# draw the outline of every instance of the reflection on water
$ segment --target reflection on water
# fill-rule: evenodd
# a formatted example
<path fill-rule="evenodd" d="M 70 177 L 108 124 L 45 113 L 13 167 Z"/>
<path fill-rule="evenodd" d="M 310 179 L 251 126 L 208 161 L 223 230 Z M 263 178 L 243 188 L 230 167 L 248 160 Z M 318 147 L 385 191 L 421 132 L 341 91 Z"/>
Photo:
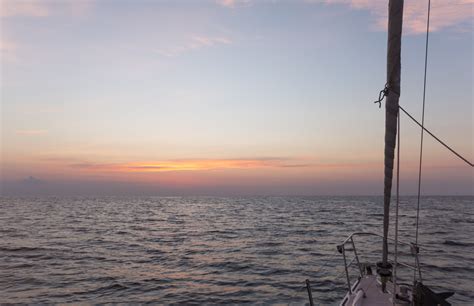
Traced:
<path fill-rule="evenodd" d="M 0 198 L 0 294 L 2 302 L 55 303 L 88 301 L 101 302 L 154 302 L 184 304 L 264 303 L 307 304 L 307 295 L 303 286 L 306 277 L 312 281 L 313 298 L 319 303 L 330 305 L 344 295 L 344 279 L 342 273 L 342 258 L 336 252 L 336 245 L 353 231 L 368 231 L 381 232 L 382 212 L 382 197 L 258 197 L 236 198 L 193 197 L 77 198 L 46 197 L 42 198 Z M 421 250 L 421 260 L 425 270 L 425 282 L 437 290 L 456 290 L 456 295 L 449 300 L 455 304 L 473 301 L 474 275 L 472 265 L 474 261 L 474 214 L 473 197 L 425 197 L 422 202 L 420 242 L 423 246 Z M 402 198 L 400 227 L 402 239 L 409 240 L 414 235 L 415 197 Z M 381 243 L 373 245 L 359 245 L 367 252 L 380 249 Z"/>

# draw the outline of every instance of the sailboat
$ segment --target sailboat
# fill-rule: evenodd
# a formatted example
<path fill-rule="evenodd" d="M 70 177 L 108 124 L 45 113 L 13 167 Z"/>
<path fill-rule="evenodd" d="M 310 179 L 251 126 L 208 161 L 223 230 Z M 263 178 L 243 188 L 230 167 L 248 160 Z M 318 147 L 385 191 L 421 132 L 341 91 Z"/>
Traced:
<path fill-rule="evenodd" d="M 436 293 L 423 283 L 419 259 L 419 246 L 417 242 L 406 243 L 398 240 L 398 205 L 396 206 L 395 239 L 388 238 L 389 226 L 390 206 L 395 155 L 396 147 L 399 155 L 399 110 L 403 111 L 422 128 L 422 138 L 424 131 L 428 133 L 472 167 L 472 164 L 449 147 L 430 132 L 399 105 L 400 89 L 402 24 L 403 18 L 403 0 L 389 0 L 387 67 L 387 82 L 379 97 L 378 104 L 386 97 L 385 106 L 385 122 L 384 193 L 383 236 L 375 233 L 359 232 L 353 233 L 337 246 L 338 252 L 342 255 L 344 264 L 347 292 L 340 303 L 341 306 L 383 305 L 412 305 L 416 306 L 435 305 L 452 305 L 446 300 L 455 293 L 451 292 Z M 373 237 L 382 241 L 382 251 L 381 262 L 362 262 L 357 248 L 355 242 L 356 237 L 368 238 Z M 410 269 L 413 274 L 413 282 L 409 284 L 399 282 L 397 278 L 397 270 L 402 268 Z M 404 258 L 411 255 L 413 259 L 413 264 L 402 263 L 397 256 L 399 247 L 408 249 L 403 254 Z M 389 260 L 389 242 L 396 246 L 393 254 L 394 260 Z M 428 48 L 429 18 L 430 3 L 428 3 L 428 15 L 426 48 Z M 313 305 L 311 290 L 307 280 L 307 287 L 311 305 Z M 349 268 L 355 268 L 357 277 L 352 277 Z M 425 59 L 425 89 L 426 87 L 426 57 Z M 398 177 L 397 173 L 397 205 L 398 203 Z M 420 160 L 420 181 L 421 179 L 421 158 Z"/>

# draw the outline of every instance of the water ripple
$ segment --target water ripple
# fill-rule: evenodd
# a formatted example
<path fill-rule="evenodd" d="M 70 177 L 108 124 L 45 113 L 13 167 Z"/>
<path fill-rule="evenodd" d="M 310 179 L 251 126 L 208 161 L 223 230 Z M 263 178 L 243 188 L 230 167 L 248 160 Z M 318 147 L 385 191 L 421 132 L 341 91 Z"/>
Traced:
<path fill-rule="evenodd" d="M 334 248 L 350 233 L 359 230 L 380 231 L 382 220 L 382 197 L 239 197 L 231 198 L 209 197 L 138 197 L 10 198 L 2 197 L 0 202 L 0 295 L 3 303 L 117 303 L 130 302 L 178 305 L 227 304 L 306 304 L 308 299 L 303 280 L 308 278 L 312 281 L 313 296 L 318 304 L 335 304 L 344 293 L 345 284 L 342 275 L 342 260 Z M 471 303 L 474 299 L 474 271 L 471 267 L 474 260 L 474 218 L 473 197 L 424 197 L 422 202 L 420 238 L 422 269 L 425 273 L 425 282 L 437 291 L 457 291 L 450 301 L 454 304 Z M 410 241 L 414 238 L 414 227 L 416 198 L 404 196 L 401 200 L 400 234 L 403 240 Z M 365 251 L 365 261 L 377 261 L 379 256 L 371 256 L 370 251 L 378 251 L 381 244 L 357 241 L 358 249 Z M 401 249 L 400 260 L 410 261 L 409 250 Z"/>

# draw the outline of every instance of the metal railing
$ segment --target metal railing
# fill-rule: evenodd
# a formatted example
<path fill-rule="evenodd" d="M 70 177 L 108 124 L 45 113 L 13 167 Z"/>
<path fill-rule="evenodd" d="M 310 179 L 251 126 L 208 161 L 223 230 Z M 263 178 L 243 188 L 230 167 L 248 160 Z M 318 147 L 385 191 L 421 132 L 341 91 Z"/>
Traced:
<path fill-rule="evenodd" d="M 383 236 L 375 233 L 367 232 L 355 232 L 350 235 L 339 245 L 337 247 L 338 252 L 342 254 L 344 263 L 344 267 L 346 276 L 346 280 L 349 294 L 352 294 L 352 288 L 350 280 L 349 268 L 356 261 L 359 273 L 359 279 L 363 277 L 365 272 L 364 267 L 359 258 L 360 254 L 357 252 L 356 245 L 354 241 L 354 237 L 359 236 L 374 236 L 383 239 Z M 399 240 L 397 244 L 407 246 L 410 248 L 411 254 L 415 259 L 415 266 L 400 262 L 397 262 L 397 266 L 402 266 L 410 269 L 416 272 L 418 272 L 420 281 L 422 280 L 420 265 L 418 257 L 419 249 L 418 245 L 411 243 L 404 242 Z M 353 251 L 354 257 L 348 262 L 346 251 Z M 352 249 L 346 249 L 346 244 L 350 244 L 352 247 Z M 386 239 L 392 242 L 395 242 L 395 240 L 391 238 Z M 391 263 L 393 264 L 393 260 Z"/>

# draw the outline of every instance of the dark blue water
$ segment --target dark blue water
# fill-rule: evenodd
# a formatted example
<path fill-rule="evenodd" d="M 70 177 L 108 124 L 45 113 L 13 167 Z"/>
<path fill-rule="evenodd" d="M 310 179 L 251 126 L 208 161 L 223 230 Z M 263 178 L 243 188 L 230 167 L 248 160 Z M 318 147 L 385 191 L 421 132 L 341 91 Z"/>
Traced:
<path fill-rule="evenodd" d="M 304 304 L 308 301 L 303 281 L 311 279 L 315 302 L 325 305 L 335 303 L 345 294 L 345 287 L 341 255 L 336 252 L 336 246 L 350 233 L 356 231 L 381 232 L 382 212 L 382 197 L 250 197 L 246 198 L 176 197 L 93 198 L 82 197 L 8 198 L 2 197 L 0 203 L 0 302 L 15 303 L 120 302 L 157 302 L 165 304 Z M 421 258 L 424 282 L 438 291 L 453 290 L 457 293 L 450 300 L 453 304 L 474 303 L 474 197 L 424 197 L 422 201 L 420 229 Z M 402 240 L 413 240 L 416 197 L 403 197 L 400 209 L 400 234 Z M 365 243 L 361 239 L 355 243 L 365 261 L 379 260 L 380 241 Z M 398 270 L 401 277 L 412 277 L 411 271 Z"/>

